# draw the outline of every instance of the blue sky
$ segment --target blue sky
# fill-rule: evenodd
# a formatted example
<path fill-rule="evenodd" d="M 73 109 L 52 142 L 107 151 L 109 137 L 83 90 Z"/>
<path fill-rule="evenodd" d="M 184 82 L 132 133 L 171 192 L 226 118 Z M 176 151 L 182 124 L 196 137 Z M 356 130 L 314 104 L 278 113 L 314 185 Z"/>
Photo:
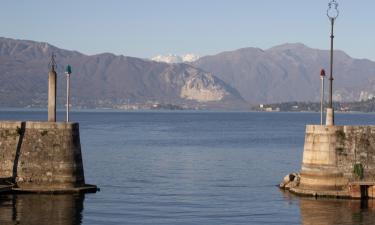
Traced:
<path fill-rule="evenodd" d="M 88 54 L 95 54 L 105 52 L 147 58 L 160 54 L 173 53 L 177 54 L 194 53 L 201 55 L 214 54 L 225 51 L 246 47 L 259 47 L 263 49 L 285 43 L 300 42 L 314 48 L 329 49 L 329 23 L 326 13 L 328 0 L 270 0 L 266 1 L 254 0 L 74 0 L 57 1 L 53 0 L 1 0 L 0 5 L 0 36 L 14 38 L 48 42 L 61 48 L 75 50 Z M 339 3 L 340 15 L 337 21 L 335 31 L 335 48 L 343 50 L 353 57 L 375 59 L 375 12 L 375 0 L 337 0 Z"/>

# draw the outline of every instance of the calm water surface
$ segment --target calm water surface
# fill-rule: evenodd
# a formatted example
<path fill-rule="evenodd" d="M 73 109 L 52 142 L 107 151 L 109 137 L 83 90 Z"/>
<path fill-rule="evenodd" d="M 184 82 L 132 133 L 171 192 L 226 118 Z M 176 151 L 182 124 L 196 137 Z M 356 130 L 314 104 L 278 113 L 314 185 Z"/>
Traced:
<path fill-rule="evenodd" d="M 375 203 L 344 200 L 317 200 L 309 198 L 299 198 L 280 191 L 276 186 L 287 173 L 299 170 L 301 162 L 304 139 L 305 124 L 318 123 L 320 119 L 318 113 L 236 113 L 192 112 L 72 112 L 72 120 L 80 122 L 81 141 L 84 163 L 86 182 L 98 185 L 101 189 L 99 193 L 81 196 L 69 195 L 0 195 L 0 224 L 89 224 L 200 224 L 204 225 L 217 224 L 375 224 Z M 20 111 L 7 109 L 0 112 L 0 120 L 45 120 L 47 116 L 45 111 Z M 375 114 L 336 114 L 336 122 L 340 124 L 374 124 Z M 63 113 L 59 113 L 58 117 L 63 120 Z"/>

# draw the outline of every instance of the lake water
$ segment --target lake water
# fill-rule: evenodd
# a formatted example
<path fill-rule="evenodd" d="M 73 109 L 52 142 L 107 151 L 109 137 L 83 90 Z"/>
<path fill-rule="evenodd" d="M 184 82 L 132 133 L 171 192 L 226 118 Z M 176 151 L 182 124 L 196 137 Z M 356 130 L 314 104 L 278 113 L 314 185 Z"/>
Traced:
<path fill-rule="evenodd" d="M 336 200 L 301 198 L 280 191 L 276 186 L 287 173 L 299 171 L 302 157 L 305 125 L 320 122 L 319 113 L 261 113 L 183 112 L 124 112 L 103 111 L 99 112 L 72 112 L 71 119 L 80 123 L 80 130 L 86 182 L 98 185 L 102 191 L 95 194 L 87 194 L 82 196 L 68 195 L 0 195 L 0 224 L 61 224 L 65 225 L 78 224 L 92 225 L 101 224 L 197 224 L 201 225 L 236 224 L 375 224 L 375 203 L 345 200 Z M 19 111 L 7 109 L 0 112 L 0 120 L 45 120 L 48 115 L 44 111 Z M 336 124 L 375 124 L 375 114 L 336 114 Z M 61 111 L 57 116 L 61 121 L 64 115 Z"/>

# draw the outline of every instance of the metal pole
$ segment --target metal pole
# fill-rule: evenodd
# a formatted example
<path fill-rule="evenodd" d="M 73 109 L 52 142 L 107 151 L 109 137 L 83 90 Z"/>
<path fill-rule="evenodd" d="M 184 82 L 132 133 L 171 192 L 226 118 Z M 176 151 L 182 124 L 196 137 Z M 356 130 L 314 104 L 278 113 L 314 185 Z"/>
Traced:
<path fill-rule="evenodd" d="M 321 77 L 321 118 L 320 125 L 323 125 L 323 109 L 324 93 L 324 79 L 322 75 Z"/>
<path fill-rule="evenodd" d="M 324 97 L 324 80 L 326 73 L 325 75 L 325 70 L 323 69 L 322 68 L 320 73 L 321 83 L 321 110 L 320 108 L 321 112 L 321 125 L 323 125 L 323 113 Z"/>
<path fill-rule="evenodd" d="M 322 83 L 322 91 L 323 89 L 322 94 L 322 116 L 324 114 L 323 110 L 324 102 L 324 94 L 325 86 L 324 85 L 325 81 L 324 83 L 324 78 L 323 76 Z M 323 122 L 322 123 L 323 125 Z"/>
<path fill-rule="evenodd" d="M 331 37 L 330 35 L 331 40 L 330 59 L 330 75 L 329 79 L 330 83 L 329 88 L 329 101 L 327 109 L 326 120 L 326 125 L 333 126 L 334 124 L 334 119 L 333 98 L 333 54 L 334 28 L 334 24 L 335 20 L 339 15 L 338 4 L 335 0 L 331 0 L 328 5 L 327 13 L 327 17 L 329 18 L 331 25 Z"/>
<path fill-rule="evenodd" d="M 331 41 L 330 58 L 330 79 L 329 77 L 330 83 L 330 93 L 329 104 L 329 108 L 333 108 L 333 79 L 334 81 L 333 76 L 333 43 L 334 37 L 333 33 L 334 25 L 334 18 L 331 18 Z"/>
<path fill-rule="evenodd" d="M 70 97 L 70 75 L 69 73 L 65 73 L 67 74 L 67 90 L 66 105 L 66 122 L 69 122 L 69 113 Z"/>

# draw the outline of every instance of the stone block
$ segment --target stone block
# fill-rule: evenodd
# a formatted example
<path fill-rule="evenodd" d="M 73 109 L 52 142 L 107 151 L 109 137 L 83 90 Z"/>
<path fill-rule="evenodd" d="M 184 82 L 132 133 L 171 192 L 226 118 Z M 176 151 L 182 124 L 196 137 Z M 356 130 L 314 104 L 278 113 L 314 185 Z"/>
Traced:
<path fill-rule="evenodd" d="M 375 198 L 375 187 L 373 186 L 369 186 L 367 190 L 368 196 L 370 198 Z"/>
<path fill-rule="evenodd" d="M 36 190 L 50 189 L 63 189 L 69 187 L 79 187 L 85 185 L 84 175 L 79 134 L 79 127 L 77 123 L 32 122 L 24 122 L 18 121 L 14 122 L 0 121 L 0 178 L 5 178 L 10 177 L 14 179 L 20 189 L 24 188 Z M 20 132 L 21 126 L 23 130 Z"/>

